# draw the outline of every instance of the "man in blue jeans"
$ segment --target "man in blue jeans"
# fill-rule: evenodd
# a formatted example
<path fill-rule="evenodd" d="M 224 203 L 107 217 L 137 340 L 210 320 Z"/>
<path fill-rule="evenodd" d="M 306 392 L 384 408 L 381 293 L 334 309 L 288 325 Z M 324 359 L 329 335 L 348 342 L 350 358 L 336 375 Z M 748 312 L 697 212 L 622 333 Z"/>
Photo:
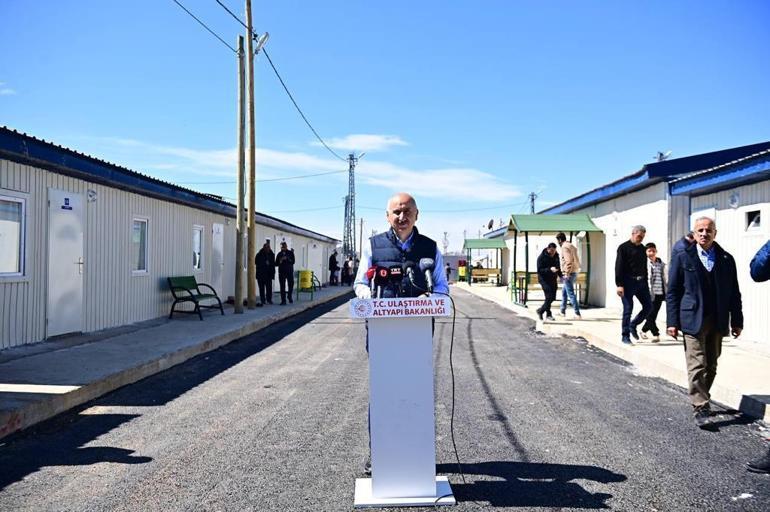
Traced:
<path fill-rule="evenodd" d="M 562 299 L 559 316 L 566 316 L 567 300 L 568 298 L 574 308 L 575 316 L 576 319 L 581 319 L 579 304 L 574 289 L 575 283 L 580 266 L 577 250 L 575 246 L 566 240 L 566 236 L 562 231 L 556 235 L 556 238 L 561 250 L 560 258 L 562 277 Z"/>
<path fill-rule="evenodd" d="M 647 262 L 646 249 L 642 242 L 646 234 L 646 228 L 640 225 L 633 226 L 630 239 L 618 246 L 615 267 L 615 279 L 618 295 L 622 300 L 623 307 L 622 324 L 622 344 L 633 345 L 630 336 L 639 341 L 639 336 L 635 328 L 646 319 L 652 307 L 647 274 Z M 642 307 L 641 311 L 631 320 L 634 296 L 638 299 Z"/>

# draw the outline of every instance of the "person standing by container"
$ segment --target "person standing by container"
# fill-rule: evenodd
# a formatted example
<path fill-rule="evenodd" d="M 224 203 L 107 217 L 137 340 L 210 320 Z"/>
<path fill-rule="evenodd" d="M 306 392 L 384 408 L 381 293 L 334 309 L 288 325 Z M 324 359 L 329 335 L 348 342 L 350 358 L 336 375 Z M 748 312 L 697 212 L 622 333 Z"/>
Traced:
<path fill-rule="evenodd" d="M 337 259 L 337 252 L 335 249 L 330 256 L 328 262 L 329 270 L 330 274 L 329 279 L 329 286 L 338 285 L 337 274 L 339 267 Z"/>
<path fill-rule="evenodd" d="M 287 296 L 286 293 L 288 287 L 288 302 L 293 303 L 292 295 L 294 286 L 294 271 L 293 267 L 295 262 L 295 258 L 293 249 L 289 250 L 285 241 L 281 242 L 281 249 L 276 257 L 276 264 L 278 267 L 279 282 L 281 297 L 281 305 L 286 305 Z"/>
<path fill-rule="evenodd" d="M 538 281 L 542 288 L 545 296 L 543 305 L 537 309 L 538 317 L 542 320 L 553 320 L 551 309 L 551 304 L 556 299 L 557 279 L 560 273 L 560 265 L 555 243 L 549 243 L 537 260 L 537 267 Z"/>
<path fill-rule="evenodd" d="M 272 297 L 272 286 L 275 275 L 275 255 L 270 246 L 270 242 L 268 238 L 265 242 L 255 258 L 256 272 L 260 297 L 260 303 L 258 306 L 264 306 L 265 303 L 269 304 L 273 304 Z"/>

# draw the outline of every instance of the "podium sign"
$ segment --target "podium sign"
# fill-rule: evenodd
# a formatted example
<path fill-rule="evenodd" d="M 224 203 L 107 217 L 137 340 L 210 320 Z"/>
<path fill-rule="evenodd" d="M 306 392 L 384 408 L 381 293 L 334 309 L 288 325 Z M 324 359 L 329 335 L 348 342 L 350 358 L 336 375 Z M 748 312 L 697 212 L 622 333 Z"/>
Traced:
<path fill-rule="evenodd" d="M 434 393 L 433 382 L 433 316 L 451 316 L 451 302 L 445 295 L 413 298 L 353 299 L 350 304 L 351 317 L 367 319 L 370 375 L 370 430 L 372 479 L 356 479 L 355 507 L 455 504 L 447 477 L 436 477 Z"/>

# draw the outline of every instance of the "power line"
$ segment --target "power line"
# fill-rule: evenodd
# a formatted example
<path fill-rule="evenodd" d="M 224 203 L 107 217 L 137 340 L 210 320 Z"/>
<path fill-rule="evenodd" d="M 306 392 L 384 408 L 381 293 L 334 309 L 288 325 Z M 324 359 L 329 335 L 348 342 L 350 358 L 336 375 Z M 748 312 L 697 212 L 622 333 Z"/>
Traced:
<path fill-rule="evenodd" d="M 177 0 L 171 0 L 175 3 L 202 26 L 228 48 L 237 55 L 238 51 L 225 41 L 197 17 L 193 14 L 183 5 Z"/>
<path fill-rule="evenodd" d="M 311 124 L 299 106 L 282 78 L 265 48 L 261 50 L 265 55 L 271 67 L 294 106 L 304 121 L 322 145 L 332 154 L 337 158 L 343 161 L 348 161 L 338 154 L 328 146 Z M 249 30 L 247 25 L 236 15 L 220 0 L 215 1 L 232 17 L 245 28 Z M 256 37 L 257 35 L 252 29 L 251 34 L 252 37 Z"/>
<path fill-rule="evenodd" d="M 222 2 L 220 0 L 216 0 L 217 3 L 229 14 L 245 28 L 249 30 L 248 26 L 235 14 Z M 251 33 L 252 37 L 256 37 L 257 35 L 252 29 Z"/>
<path fill-rule="evenodd" d="M 254 180 L 257 182 L 270 182 L 283 181 L 313 177 L 335 174 L 344 173 L 348 172 L 348 170 L 344 170 L 340 171 L 334 171 L 328 172 L 294 176 L 281 178 L 261 179 Z M 227 180 L 225 181 L 217 181 L 195 182 L 176 182 L 177 184 L 186 185 L 195 185 L 218 184 L 232 184 L 237 182 L 234 180 Z"/>
<path fill-rule="evenodd" d="M 263 51 L 270 65 L 290 99 L 300 115 L 310 129 L 323 146 L 332 154 L 339 159 L 346 162 L 348 160 L 342 157 L 329 147 L 310 123 L 309 121 L 298 105 L 275 66 L 272 61 L 267 51 L 263 47 Z"/>

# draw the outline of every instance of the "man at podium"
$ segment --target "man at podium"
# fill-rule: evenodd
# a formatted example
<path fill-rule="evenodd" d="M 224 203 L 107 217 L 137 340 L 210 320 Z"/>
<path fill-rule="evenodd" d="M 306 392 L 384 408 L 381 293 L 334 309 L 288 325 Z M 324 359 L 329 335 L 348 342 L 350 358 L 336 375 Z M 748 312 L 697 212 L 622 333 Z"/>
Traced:
<path fill-rule="evenodd" d="M 428 272 L 432 274 L 433 292 L 447 294 L 449 290 L 444 268 L 443 259 L 435 241 L 419 233 L 415 226 L 419 212 L 415 200 L 411 195 L 401 192 L 390 198 L 387 204 L 386 217 L 390 227 L 386 232 L 375 235 L 362 248 L 362 256 L 355 282 L 355 293 L 358 298 L 372 298 L 372 290 L 370 276 L 366 274 L 370 269 L 380 267 L 389 269 L 395 267 L 401 269 L 401 274 L 394 279 L 393 276 L 375 292 L 384 298 L 397 297 L 416 297 L 428 291 Z M 432 260 L 433 264 L 432 269 L 421 269 L 420 262 L 427 259 Z M 407 266 L 411 266 L 411 272 L 407 271 Z"/>
<path fill-rule="evenodd" d="M 363 245 L 361 262 L 355 281 L 355 292 L 358 298 L 367 299 L 375 295 L 383 298 L 406 297 L 417 297 L 424 294 L 429 288 L 429 279 L 432 280 L 432 292 L 448 294 L 449 290 L 441 254 L 435 241 L 419 233 L 415 225 L 419 214 L 415 199 L 411 195 L 402 192 L 394 195 L 387 203 L 386 217 L 390 227 L 387 231 L 371 237 L 368 244 Z M 370 269 L 399 269 L 401 273 L 392 273 L 386 280 L 372 282 Z M 421 270 L 420 262 L 427 260 L 433 261 L 433 269 Z M 366 474 L 371 474 L 371 459 L 366 459 L 364 470 Z M 366 347 L 369 352 L 369 335 L 367 326 L 367 334 Z"/>

